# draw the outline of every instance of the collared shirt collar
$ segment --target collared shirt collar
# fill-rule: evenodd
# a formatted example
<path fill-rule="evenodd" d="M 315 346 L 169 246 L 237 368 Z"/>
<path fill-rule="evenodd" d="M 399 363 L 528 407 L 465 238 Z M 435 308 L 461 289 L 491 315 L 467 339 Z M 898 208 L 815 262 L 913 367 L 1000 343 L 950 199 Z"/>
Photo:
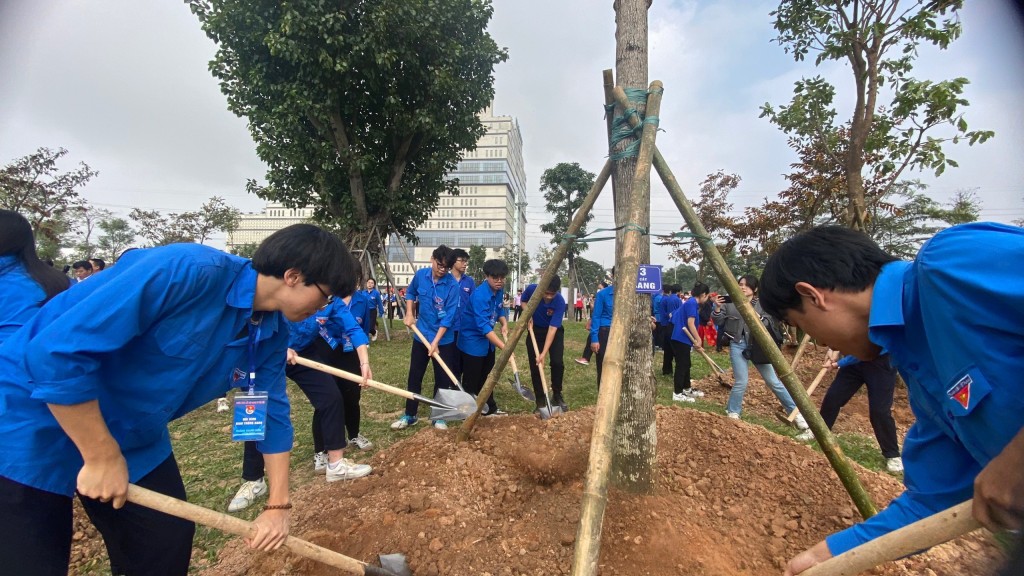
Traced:
<path fill-rule="evenodd" d="M 226 302 L 228 305 L 239 309 L 248 310 L 252 310 L 255 294 L 258 274 L 252 266 L 251 262 L 246 262 L 233 283 L 227 295 Z"/>
<path fill-rule="evenodd" d="M 879 341 L 881 335 L 878 329 L 903 326 L 905 323 L 903 305 L 904 283 L 905 272 L 912 266 L 910 262 L 898 261 L 889 263 L 884 265 L 875 281 L 873 288 L 869 320 L 869 336 L 874 344 L 887 348 L 888 342 Z"/>

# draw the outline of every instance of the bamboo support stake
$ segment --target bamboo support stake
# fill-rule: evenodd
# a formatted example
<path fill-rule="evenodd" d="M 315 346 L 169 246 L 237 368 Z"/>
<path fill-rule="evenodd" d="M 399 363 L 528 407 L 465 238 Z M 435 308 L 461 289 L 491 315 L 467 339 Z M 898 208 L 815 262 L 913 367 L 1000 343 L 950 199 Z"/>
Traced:
<path fill-rule="evenodd" d="M 823 367 L 816 376 L 807 390 L 807 395 L 811 396 L 828 371 L 828 367 Z M 790 422 L 793 422 L 800 413 L 799 409 L 795 408 L 786 419 Z"/>
<path fill-rule="evenodd" d="M 823 452 L 861 514 L 866 519 L 877 513 L 877 509 L 858 477 L 797 377 L 761 322 L 759 317 L 740 290 L 738 282 L 684 194 L 682 189 L 657 147 L 653 151 L 653 164 L 690 230 L 694 233 L 703 253 L 709 260 L 720 281 L 732 298 L 750 333 L 768 356 L 778 376 L 791 395 L 797 407 L 804 416 Z M 618 106 L 628 107 L 628 100 L 621 87 L 616 87 L 611 91 Z M 632 123 L 639 122 L 634 117 L 629 118 Z"/>
<path fill-rule="evenodd" d="M 556 274 L 559 267 L 574 239 L 574 235 L 582 228 L 601 191 L 607 183 L 611 173 L 611 160 L 605 162 L 605 164 L 575 215 L 562 239 L 552 254 L 552 258 L 537 284 L 534 294 L 543 294 Z M 489 397 L 526 329 L 528 321 L 536 310 L 542 298 L 532 298 L 524 305 L 523 316 L 527 321 L 517 322 L 506 341 L 506 346 L 496 358 L 494 367 L 488 376 L 478 398 L 478 407 L 476 412 L 467 418 L 457 433 L 457 441 L 467 441 L 488 397 Z"/>
<path fill-rule="evenodd" d="M 792 369 L 795 371 L 799 362 L 806 351 L 808 345 L 811 339 L 810 335 L 805 333 L 798 346 L 791 364 Z"/>
<path fill-rule="evenodd" d="M 573 576 L 593 575 L 597 573 L 604 515 L 607 504 L 607 495 L 614 448 L 614 422 L 619 406 L 629 333 L 630 318 L 638 298 L 635 285 L 639 267 L 639 245 L 645 238 L 646 231 L 628 225 L 623 232 L 617 260 L 613 316 L 603 363 L 601 383 L 593 430 L 572 571 Z M 628 223 L 633 223 L 642 220 L 644 207 L 641 199 L 648 196 L 638 192 L 645 188 L 649 190 L 651 167 L 657 124 L 645 123 L 631 189 L 631 199 Z M 659 115 L 663 87 L 661 81 L 653 81 L 649 89 L 645 116 L 654 118 Z"/>

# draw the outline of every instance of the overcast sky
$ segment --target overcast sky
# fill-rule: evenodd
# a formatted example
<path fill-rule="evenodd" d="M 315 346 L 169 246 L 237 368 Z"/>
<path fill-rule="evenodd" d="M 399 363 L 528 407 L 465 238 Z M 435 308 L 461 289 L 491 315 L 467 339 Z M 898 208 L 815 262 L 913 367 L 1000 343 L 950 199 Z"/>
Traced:
<path fill-rule="evenodd" d="M 66 0 L 0 0 L 0 165 L 45 146 L 69 149 L 67 168 L 82 160 L 101 173 L 83 191 L 90 203 L 125 215 L 132 208 L 190 211 L 215 194 L 245 211 L 258 211 L 265 202 L 244 192 L 246 178 L 261 178 L 264 171 L 243 120 L 232 115 L 206 65 L 216 50 L 184 2 L 112 0 L 89 2 Z M 695 197 L 698 185 L 708 174 L 721 168 L 744 179 L 732 198 L 738 211 L 777 194 L 795 157 L 782 133 L 758 115 L 762 103 L 787 104 L 797 78 L 822 74 L 839 86 L 841 119 L 853 107 L 843 94 L 852 84 L 848 67 L 834 63 L 815 69 L 811 62 L 796 63 L 775 43 L 770 12 L 778 2 L 754 0 L 655 1 L 650 11 L 650 77 L 665 83 L 658 145 L 690 198 Z M 614 17 L 610 0 L 496 0 L 491 30 L 498 44 L 509 49 L 509 60 L 497 67 L 495 113 L 516 116 L 522 129 L 528 182 L 530 251 L 543 241 L 538 227 L 545 220 L 544 201 L 537 188 L 541 172 L 560 162 L 576 162 L 596 173 L 607 155 L 601 70 L 614 67 Z M 923 49 L 914 74 L 932 80 L 969 77 L 967 118 L 971 127 L 996 130 L 996 138 L 981 146 L 947 147 L 947 154 L 961 164 L 937 179 L 928 174 L 910 174 L 928 183 L 931 196 L 943 201 L 958 189 L 977 189 L 983 201 L 982 219 L 1007 222 L 1024 216 L 1024 113 L 1019 102 L 1024 91 L 1024 28 L 1007 0 L 973 0 L 961 12 L 965 34 L 946 51 Z M 652 189 L 652 232 L 676 231 L 682 222 L 656 177 Z M 595 227 L 612 226 L 611 193 L 597 204 Z M 595 244 L 585 257 L 612 265 L 612 243 Z M 654 263 L 668 263 L 664 250 L 655 248 Z"/>

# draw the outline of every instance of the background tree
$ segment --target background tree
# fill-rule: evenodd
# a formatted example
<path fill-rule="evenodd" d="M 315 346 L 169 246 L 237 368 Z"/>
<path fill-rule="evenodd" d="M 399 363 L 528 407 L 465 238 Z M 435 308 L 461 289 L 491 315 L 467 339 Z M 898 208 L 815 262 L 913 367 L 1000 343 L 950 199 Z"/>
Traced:
<path fill-rule="evenodd" d="M 248 190 L 291 207 L 312 206 L 317 221 L 338 224 L 350 246 L 363 246 L 376 228 L 384 238 L 391 230 L 414 241 L 414 230 L 437 206 L 440 193 L 458 194 L 458 182 L 445 177 L 455 169 L 462 151 L 473 149 L 485 129 L 476 115 L 493 100 L 493 66 L 508 57 L 485 31 L 493 10 L 487 0 L 366 0 L 358 2 L 325 3 L 315 0 L 237 2 L 229 0 L 187 0 L 208 35 L 219 47 L 210 67 L 235 114 L 246 117 L 260 157 L 268 166 L 265 187 L 250 180 Z M 368 248 L 377 255 L 381 248 L 374 241 Z"/>
<path fill-rule="evenodd" d="M 130 224 L 126 219 L 115 217 L 100 220 L 98 226 L 102 234 L 98 238 L 96 247 L 98 255 L 108 263 L 112 263 L 128 248 L 134 243 L 136 235 Z"/>
<path fill-rule="evenodd" d="M 972 145 L 992 137 L 992 131 L 969 131 L 962 111 L 969 103 L 961 96 L 968 80 L 962 77 L 944 81 L 917 80 L 910 75 L 919 46 L 924 43 L 944 49 L 960 35 L 961 27 L 957 14 L 964 2 L 955 0 L 876 0 L 821 2 L 810 0 L 785 0 L 770 14 L 775 17 L 776 41 L 799 62 L 815 51 L 815 66 L 827 60 L 847 61 L 855 82 L 850 94 L 855 103 L 848 134 L 843 136 L 836 124 L 835 87 L 820 77 L 798 80 L 790 106 L 780 106 L 777 111 L 766 102 L 761 113 L 787 133 L 802 139 L 844 167 L 847 191 L 847 222 L 863 230 L 868 213 L 863 172 L 867 156 L 877 153 L 884 159 L 870 167 L 874 175 L 885 178 L 884 189 L 896 184 L 906 169 L 933 170 L 938 175 L 957 162 L 945 156 L 943 143 L 965 139 Z M 839 156 L 839 139 L 847 139 L 844 155 Z M 886 92 L 891 96 L 887 105 L 880 103 Z"/>
<path fill-rule="evenodd" d="M 79 260 L 97 257 L 99 223 L 112 218 L 113 214 L 110 210 L 84 205 L 83 209 L 78 212 L 77 242 L 74 248 L 75 252 L 74 259 Z"/>
<path fill-rule="evenodd" d="M 192 233 L 197 243 L 205 243 L 214 233 L 219 232 L 231 233 L 237 229 L 241 213 L 237 208 L 227 205 L 224 199 L 215 196 L 202 205 L 196 215 L 192 218 L 193 226 Z"/>
<path fill-rule="evenodd" d="M 602 264 L 587 259 L 582 257 L 577 257 L 574 262 L 574 269 L 572 275 L 574 281 L 578 280 L 580 282 L 579 289 L 588 294 L 592 294 L 596 293 L 598 283 L 607 279 L 609 273 Z M 571 305 L 575 297 L 568 303 Z"/>
<path fill-rule="evenodd" d="M 237 228 L 240 213 L 238 209 L 225 205 L 223 198 L 213 197 L 198 210 L 179 213 L 171 213 L 164 215 L 155 210 L 143 210 L 136 208 L 129 213 L 129 218 L 137 224 L 136 233 L 147 240 L 150 246 L 157 246 L 181 242 L 194 242 L 203 243 L 214 233 L 220 231 L 228 232 Z"/>
<path fill-rule="evenodd" d="M 731 252 L 737 244 L 736 230 L 739 224 L 737 218 L 729 214 L 733 209 L 733 204 L 728 201 L 729 194 L 737 188 L 742 178 L 735 174 L 727 174 L 722 169 L 707 176 L 700 186 L 699 198 L 692 203 L 693 208 L 723 254 Z M 712 276 L 710 265 L 706 263 L 700 246 L 695 242 L 688 240 L 677 242 L 671 257 L 685 263 L 697 263 L 697 278 L 702 280 Z"/>
<path fill-rule="evenodd" d="M 679 284 L 685 290 L 689 290 L 697 280 L 697 270 L 689 264 L 680 264 L 670 268 L 663 268 L 662 275 L 663 283 Z"/>
<path fill-rule="evenodd" d="M 532 281 L 531 256 L 526 250 L 519 251 L 514 246 L 504 245 L 500 253 L 499 258 L 503 259 L 509 267 L 510 272 L 519 282 L 519 287 L 524 286 Z M 506 293 L 516 287 L 511 286 L 506 282 Z"/>
<path fill-rule="evenodd" d="M 38 255 L 43 259 L 58 259 L 61 248 L 70 244 L 70 236 L 77 228 L 80 215 L 86 206 L 78 191 L 99 173 L 81 161 L 75 170 L 61 172 L 57 166 L 58 161 L 69 153 L 64 147 L 53 150 L 41 146 L 35 153 L 17 159 L 0 169 L 0 208 L 16 211 L 22 214 L 31 224 L 35 235 Z"/>
<path fill-rule="evenodd" d="M 480 245 L 471 245 L 468 250 L 469 256 L 466 273 L 473 277 L 474 281 L 478 284 L 484 280 L 483 265 L 487 258 L 486 250 L 484 246 Z"/>
<path fill-rule="evenodd" d="M 580 167 L 579 163 L 566 163 L 562 162 L 544 171 L 541 178 L 541 190 L 544 194 L 549 221 L 541 224 L 540 230 L 552 236 L 550 244 L 558 245 L 574 216 L 580 207 L 586 195 L 594 184 L 596 175 Z M 570 246 L 566 256 L 567 270 L 574 270 L 575 259 L 587 249 L 587 244 L 577 242 Z M 563 284 L 570 289 L 568 294 L 570 303 L 574 300 L 575 276 L 570 275 Z M 587 225 L 593 218 L 593 214 L 588 214 L 578 234 L 582 236 L 587 233 Z"/>
<path fill-rule="evenodd" d="M 554 250 L 551 246 L 542 245 L 537 248 L 535 255 L 536 263 L 535 273 L 538 277 L 547 267 L 551 261 Z M 566 261 L 563 259 L 559 266 L 557 273 L 562 279 L 568 278 L 568 269 Z"/>
<path fill-rule="evenodd" d="M 258 243 L 246 243 L 241 245 L 233 246 L 230 251 L 233 254 L 247 258 L 251 259 L 253 255 L 258 247 Z"/>

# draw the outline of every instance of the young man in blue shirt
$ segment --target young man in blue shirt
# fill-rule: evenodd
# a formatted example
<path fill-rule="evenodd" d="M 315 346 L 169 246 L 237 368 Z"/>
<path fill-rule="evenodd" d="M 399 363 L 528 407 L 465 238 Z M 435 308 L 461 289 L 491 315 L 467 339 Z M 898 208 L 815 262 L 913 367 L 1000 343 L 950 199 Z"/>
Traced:
<path fill-rule="evenodd" d="M 545 359 L 550 360 L 551 370 L 551 378 L 552 404 L 560 406 L 563 411 L 567 411 L 568 407 L 563 397 L 564 357 L 564 331 L 562 320 L 567 304 L 560 292 L 561 284 L 560 276 L 555 275 L 531 319 L 535 335 L 541 348 L 539 355 L 533 344 L 532 339 L 527 339 L 527 348 L 532 382 L 538 409 L 546 406 L 546 398 L 540 378 L 540 372 L 543 368 Z M 523 302 L 529 302 L 534 295 L 538 285 L 531 284 L 523 291 Z"/>
<path fill-rule="evenodd" d="M 264 438 L 257 445 L 265 455 L 270 482 L 268 508 L 254 520 L 255 531 L 248 540 L 250 547 L 268 551 L 282 545 L 289 531 L 288 464 L 293 435 L 284 375 L 288 335 L 287 320 L 302 320 L 332 300 L 334 293 L 352 291 L 351 259 L 343 242 L 315 226 L 300 224 L 278 231 L 262 243 L 251 261 L 198 244 L 180 244 L 126 253 L 112 270 L 56 296 L 0 348 L 0 400 L 5 409 L 0 421 L 0 553 L 10 574 L 67 573 L 72 535 L 72 497 L 77 490 L 87 514 L 103 536 L 114 573 L 140 573 L 158 567 L 161 574 L 187 574 L 194 524 L 125 502 L 129 482 L 184 500 L 185 490 L 174 458 L 167 424 L 238 386 L 267 394 Z"/>
<path fill-rule="evenodd" d="M 377 288 L 375 279 L 371 277 L 366 280 L 366 288 L 365 293 L 369 303 L 368 312 L 366 320 L 366 327 L 369 329 L 368 334 L 372 342 L 377 340 L 377 320 L 378 316 L 383 317 L 384 313 L 384 309 L 382 297 L 380 292 Z"/>
<path fill-rule="evenodd" d="M 662 371 L 662 375 L 673 375 L 674 348 L 671 343 L 672 339 L 673 325 L 671 319 L 672 313 L 682 305 L 682 301 L 679 296 L 681 289 L 680 284 L 673 284 L 668 286 L 668 295 L 664 296 L 660 303 L 660 310 L 661 316 L 664 322 L 663 337 L 663 348 L 665 351 L 663 358 Z"/>
<path fill-rule="evenodd" d="M 456 343 L 461 356 L 462 379 L 465 390 L 474 395 L 479 394 L 495 362 L 495 349 L 504 349 L 504 339 L 507 338 L 508 326 L 507 314 L 503 305 L 503 287 L 508 271 L 508 265 L 502 260 L 493 259 L 485 262 L 482 268 L 486 279 L 473 292 L 461 311 L 461 330 Z M 487 398 L 488 415 L 504 414 L 499 411 L 492 395 Z M 494 329 L 496 323 L 500 323 L 501 338 L 499 338 Z"/>
<path fill-rule="evenodd" d="M 614 302 L 614 280 L 612 280 L 606 288 L 598 292 L 595 298 L 594 310 L 591 323 L 590 336 L 591 349 L 596 354 L 597 370 L 597 387 L 600 388 L 604 356 L 607 345 L 607 341 L 613 314 Z M 614 267 L 611 275 L 614 279 Z"/>
<path fill-rule="evenodd" d="M 417 271 L 409 285 L 406 294 L 406 314 L 403 320 L 408 327 L 415 325 L 429 342 L 429 347 L 423 345 L 418 338 L 413 337 L 407 386 L 410 391 L 420 394 L 428 360 L 434 358 L 435 395 L 438 388 L 453 389 L 457 387 L 444 372 L 434 356 L 438 356 L 450 367 L 457 359 L 458 351 L 455 344 L 452 328 L 457 314 L 460 297 L 458 284 L 449 271 L 455 260 L 452 249 L 442 245 L 433 251 L 430 266 Z M 403 429 L 417 422 L 418 402 L 414 400 L 407 400 L 404 415 L 391 424 L 391 428 L 397 430 Z M 448 429 L 445 420 L 434 420 L 435 428 Z M 418 312 L 414 309 L 413 302 L 417 303 Z"/>
<path fill-rule="evenodd" d="M 761 281 L 761 302 L 766 312 L 802 329 L 822 344 L 868 362 L 887 352 L 907 384 L 909 401 L 917 419 L 905 437 L 903 454 L 905 492 L 870 519 L 833 535 L 791 560 L 785 573 L 795 575 L 826 559 L 973 497 L 973 516 L 990 529 L 1020 529 L 1024 523 L 1024 390 L 1019 374 L 1024 373 L 1024 278 L 1019 267 L 1024 258 L 1024 229 L 991 223 L 975 223 L 942 230 L 924 245 L 913 262 L 898 262 L 862 233 L 834 226 L 820 227 L 790 239 L 768 261 Z"/>
<path fill-rule="evenodd" d="M 450 272 L 458 284 L 460 297 L 458 310 L 452 328 L 454 339 L 457 345 L 462 325 L 461 316 L 476 286 L 474 279 L 466 274 L 469 258 L 469 254 L 461 248 L 453 248 L 452 253 L 453 259 Z M 456 378 L 462 379 L 461 354 L 456 354 L 456 361 L 449 366 Z"/>
<path fill-rule="evenodd" d="M 691 291 L 692 295 L 689 299 L 671 312 L 672 331 L 670 337 L 673 354 L 676 362 L 674 376 L 674 388 L 673 401 L 695 403 L 696 398 L 705 396 L 703 392 L 693 388 L 691 382 L 691 347 L 701 350 L 702 345 L 698 333 L 697 327 L 699 320 L 699 306 L 708 299 L 710 288 L 702 282 L 697 282 Z M 672 291 L 678 293 L 677 285 Z"/>

